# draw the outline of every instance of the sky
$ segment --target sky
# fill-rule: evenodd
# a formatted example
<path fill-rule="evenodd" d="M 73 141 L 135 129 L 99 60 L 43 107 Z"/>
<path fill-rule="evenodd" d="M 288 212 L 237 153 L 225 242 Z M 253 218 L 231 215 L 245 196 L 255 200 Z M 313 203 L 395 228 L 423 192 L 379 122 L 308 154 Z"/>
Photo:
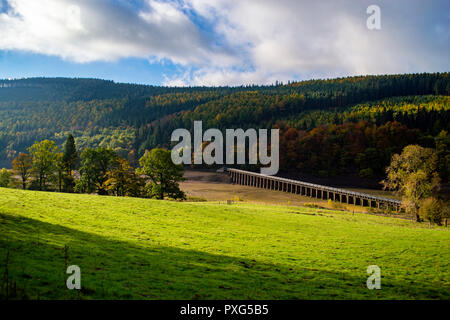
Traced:
<path fill-rule="evenodd" d="M 142 0 L 0 0 L 0 79 L 32 77 L 85 77 L 107 79 L 121 82 L 173 86 L 185 86 L 204 85 L 208 86 L 260 84 L 357 75 L 450 71 L 450 1 L 446 0 L 328 0 L 176 0 L 170 1 Z M 379 21 L 379 28 L 368 28 L 367 19 Z M 380 14 L 376 17 L 373 11 L 367 11 L 370 5 L 378 6 Z"/>

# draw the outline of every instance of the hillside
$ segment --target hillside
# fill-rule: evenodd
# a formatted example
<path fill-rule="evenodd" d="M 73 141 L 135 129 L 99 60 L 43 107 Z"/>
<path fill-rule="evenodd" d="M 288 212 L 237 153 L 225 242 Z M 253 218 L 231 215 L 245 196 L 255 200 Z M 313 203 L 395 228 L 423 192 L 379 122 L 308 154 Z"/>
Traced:
<path fill-rule="evenodd" d="M 450 233 L 442 227 L 430 227 L 405 220 L 300 207 L 245 204 L 228 205 L 211 202 L 193 203 L 38 192 L 7 189 L 0 189 L 0 270 L 3 275 L 7 274 L 10 285 L 9 297 L 43 299 L 313 299 L 449 299 L 450 275 L 448 265 L 450 258 Z M 82 290 L 75 293 L 65 289 L 66 267 L 73 264 L 81 267 Z M 374 264 L 382 269 L 382 290 L 366 289 L 367 267 Z M 5 285 L 0 295 L 5 296 Z"/>
<path fill-rule="evenodd" d="M 145 151 L 157 147 L 171 148 L 170 136 L 174 129 L 181 128 L 193 129 L 194 120 L 202 120 L 205 128 L 281 128 L 281 154 L 290 156 L 281 158 L 281 170 L 288 172 L 301 172 L 323 177 L 352 174 L 379 181 L 393 153 L 397 153 L 408 144 L 415 143 L 429 147 L 436 147 L 435 139 L 443 130 L 450 131 L 450 84 L 448 73 L 416 74 L 353 77 L 323 80 L 314 80 L 267 86 L 223 87 L 191 87 L 177 88 L 124 84 L 95 79 L 40 78 L 0 81 L 0 167 L 10 167 L 12 159 L 32 145 L 36 141 L 51 139 L 61 146 L 69 132 L 73 133 L 79 148 L 106 146 L 113 148 L 119 155 L 128 159 L 134 166 Z M 328 146 L 320 151 L 317 146 Z"/>

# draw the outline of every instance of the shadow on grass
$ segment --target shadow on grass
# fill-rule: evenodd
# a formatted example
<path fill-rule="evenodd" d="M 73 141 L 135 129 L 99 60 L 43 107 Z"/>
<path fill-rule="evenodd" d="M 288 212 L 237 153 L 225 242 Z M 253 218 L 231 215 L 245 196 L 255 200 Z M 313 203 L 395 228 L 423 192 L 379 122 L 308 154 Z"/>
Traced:
<path fill-rule="evenodd" d="M 139 243 L 126 242 L 28 218 L 13 216 L 0 213 L 0 253 L 1 299 L 9 298 L 30 299 L 392 299 L 449 298 L 448 291 L 444 288 L 427 288 L 424 284 L 390 281 L 380 290 L 367 290 L 365 274 L 353 275 L 310 268 L 295 267 L 266 263 L 254 260 L 154 244 L 150 239 L 141 239 Z M 81 269 L 81 290 L 67 290 L 66 285 L 66 268 L 70 265 L 78 265 Z"/>

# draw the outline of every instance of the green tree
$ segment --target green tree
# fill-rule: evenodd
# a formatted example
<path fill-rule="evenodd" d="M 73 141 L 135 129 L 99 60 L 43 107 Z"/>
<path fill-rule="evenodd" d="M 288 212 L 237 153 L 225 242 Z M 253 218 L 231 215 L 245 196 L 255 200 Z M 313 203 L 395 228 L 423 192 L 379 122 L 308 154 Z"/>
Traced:
<path fill-rule="evenodd" d="M 58 153 L 56 159 L 56 164 L 57 180 L 57 184 L 58 192 L 62 192 L 63 190 L 63 185 L 66 179 L 65 180 L 66 175 L 65 166 L 65 162 L 63 161 L 64 155 L 63 153 Z"/>
<path fill-rule="evenodd" d="M 57 154 L 59 150 L 54 141 L 47 140 L 43 140 L 32 145 L 28 150 L 32 157 L 33 164 L 32 169 L 36 176 L 39 186 L 39 190 L 47 190 L 48 184 L 54 180 L 54 176 L 56 169 Z"/>
<path fill-rule="evenodd" d="M 117 156 L 113 150 L 105 148 L 92 149 L 88 148 L 81 153 L 81 163 L 80 170 L 81 178 L 76 187 L 76 190 L 80 192 L 86 192 L 91 193 L 95 191 L 100 195 L 107 195 L 106 182 L 108 178 L 107 174 L 115 160 Z"/>
<path fill-rule="evenodd" d="M 32 161 L 32 157 L 30 155 L 23 153 L 19 153 L 19 154 L 12 162 L 13 171 L 16 175 L 20 176 L 22 183 L 22 188 L 25 190 L 27 186 L 27 182 L 31 174 L 32 165 L 33 165 Z"/>
<path fill-rule="evenodd" d="M 151 181 L 147 185 L 150 195 L 158 199 L 164 199 L 166 196 L 175 199 L 185 199 L 185 194 L 181 190 L 178 182 L 184 181 L 183 175 L 184 171 L 183 165 L 177 165 L 172 162 L 170 150 L 157 148 L 150 151 L 151 152 L 146 151 L 143 157 L 141 157 L 139 161 L 142 168 L 137 169 L 136 174 L 143 175 Z"/>
<path fill-rule="evenodd" d="M 73 170 L 75 170 L 78 160 L 78 153 L 76 149 L 75 140 L 72 134 L 69 134 L 67 138 L 66 142 L 64 146 L 64 151 L 62 159 L 62 168 L 64 169 L 65 173 L 62 178 L 63 178 L 63 188 L 65 192 L 73 192 L 74 187 L 75 185 L 73 175 Z"/>
<path fill-rule="evenodd" d="M 0 170 L 0 187 L 6 188 L 10 185 L 12 176 L 12 175 L 13 174 L 6 169 L 4 168 Z"/>
<path fill-rule="evenodd" d="M 386 168 L 387 178 L 382 182 L 385 189 L 396 190 L 402 197 L 403 205 L 408 213 L 415 215 L 417 221 L 421 221 L 418 211 L 420 204 L 422 200 L 431 196 L 439 189 L 439 177 L 437 171 L 437 157 L 436 153 L 433 149 L 425 148 L 415 145 L 409 145 L 403 149 L 402 153 L 393 155 L 390 166 Z"/>

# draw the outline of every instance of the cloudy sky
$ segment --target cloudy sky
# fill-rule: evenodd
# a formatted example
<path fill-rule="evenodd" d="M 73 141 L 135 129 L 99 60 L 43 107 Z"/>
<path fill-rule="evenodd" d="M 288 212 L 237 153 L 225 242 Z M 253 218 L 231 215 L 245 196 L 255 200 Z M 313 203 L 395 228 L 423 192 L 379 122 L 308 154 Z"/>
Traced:
<path fill-rule="evenodd" d="M 0 0 L 0 78 L 16 78 L 42 76 L 91 77 L 127 82 L 164 85 L 237 85 L 254 83 L 267 84 L 283 81 L 365 74 L 378 74 L 450 71 L 450 0 L 322 0 L 173 0 Z M 381 30 L 367 29 L 367 8 L 371 5 L 378 5 L 381 11 Z"/>

